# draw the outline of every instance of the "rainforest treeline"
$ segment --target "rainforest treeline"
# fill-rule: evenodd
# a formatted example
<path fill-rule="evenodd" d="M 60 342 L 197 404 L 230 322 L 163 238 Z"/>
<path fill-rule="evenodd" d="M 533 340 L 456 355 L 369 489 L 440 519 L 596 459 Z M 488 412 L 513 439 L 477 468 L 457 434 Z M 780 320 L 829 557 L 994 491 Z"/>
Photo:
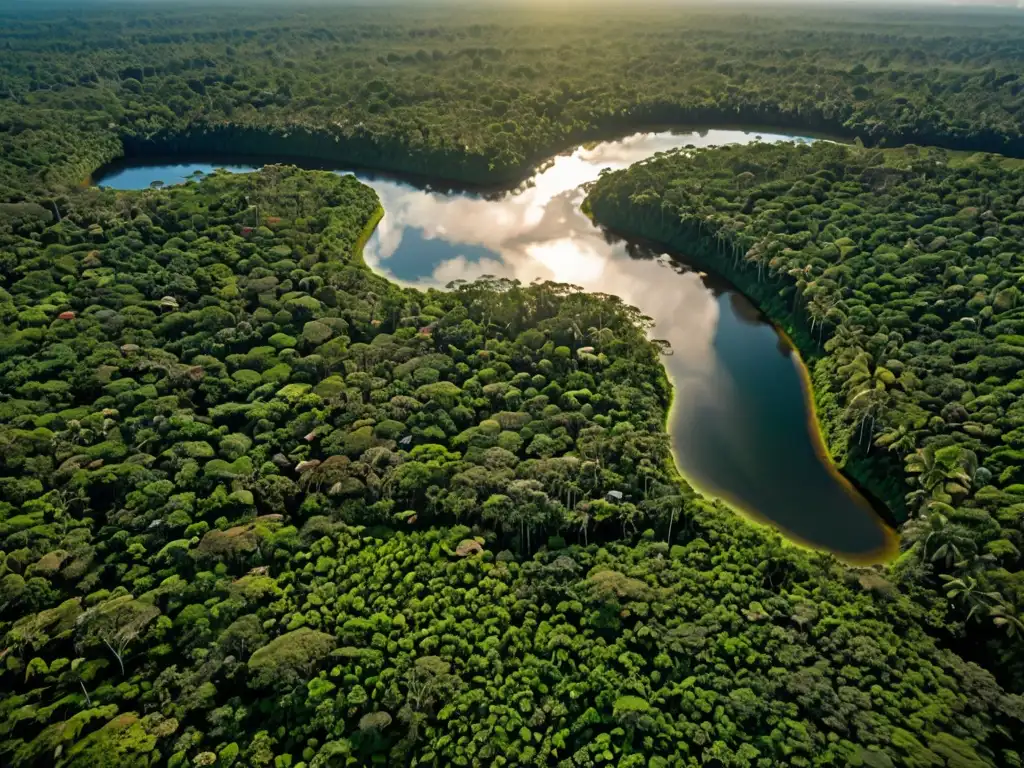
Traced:
<path fill-rule="evenodd" d="M 324 5 L 300 8 L 238 3 L 221 7 L 39 6 L 0 10 L 0 199 L 78 184 L 99 166 L 120 156 L 206 152 L 317 159 L 483 184 L 519 179 L 535 163 L 577 141 L 659 124 L 762 125 L 859 137 L 868 145 L 905 142 L 1024 155 L 1024 18 L 1007 12 L 842 10 L 656 9 L 634 4 L 627 8 L 567 9 L 530 5 L 451 10 L 416 7 L 365 8 Z"/>
<path fill-rule="evenodd" d="M 1023 172 L 1020 161 L 935 147 L 1021 154 L 1023 23 L 1000 12 L 786 11 L 475 9 L 471 10 L 232 6 L 0 9 L 0 765 L 68 768 L 420 766 L 1005 768 L 1024 764 L 1024 415 Z M 860 138 L 859 143 L 680 150 L 602 178 L 589 190 L 588 211 L 613 230 L 650 239 L 730 278 L 793 336 L 812 368 L 817 411 L 835 461 L 887 504 L 901 525 L 902 554 L 887 566 L 851 567 L 797 546 L 692 492 L 675 472 L 664 424 L 673 397 L 647 317 L 611 296 L 586 294 L 570 285 L 487 279 L 424 292 L 398 287 L 367 269 L 360 251 L 383 212 L 374 192 L 353 178 L 277 165 L 249 175 L 197 174 L 181 187 L 124 192 L 81 185 L 97 167 L 124 154 L 213 152 L 340 161 L 478 183 L 505 183 L 567 143 L 645 125 L 765 123 Z"/>
<path fill-rule="evenodd" d="M 671 394 L 644 317 L 610 297 L 583 294 L 569 286 L 488 280 L 425 293 L 396 287 L 363 266 L 359 245 L 381 212 L 375 194 L 353 178 L 273 166 L 250 176 L 220 174 L 162 191 L 83 190 L 52 212 L 43 206 L 5 207 L 0 234 L 0 476 L 1 756 L 5 766 L 121 766 L 566 765 L 674 766 L 881 765 L 998 766 L 1019 764 L 1024 700 L 956 648 L 962 635 L 983 631 L 958 606 L 987 592 L 949 599 L 930 576 L 939 550 L 961 558 L 1013 560 L 1012 545 L 970 548 L 941 532 L 923 537 L 892 570 L 846 568 L 827 555 L 807 552 L 690 493 L 673 472 L 663 426 Z M 985 513 L 966 505 L 948 523 L 961 538 L 964 515 Z"/>
<path fill-rule="evenodd" d="M 601 178 L 590 191 L 586 204 L 597 219 L 619 231 L 656 240 L 730 276 L 797 339 L 813 364 L 819 411 L 826 420 L 832 455 L 910 520 L 902 528 L 903 555 L 894 568 L 917 570 L 916 580 L 947 599 L 959 626 L 951 633 L 965 651 L 996 666 L 1016 690 L 1024 683 L 1024 558 L 1024 413 L 1021 395 L 1024 390 L 1024 180 L 1023 163 L 990 155 L 953 154 L 935 149 L 870 150 L 819 141 L 813 145 L 765 144 L 673 152 Z"/>

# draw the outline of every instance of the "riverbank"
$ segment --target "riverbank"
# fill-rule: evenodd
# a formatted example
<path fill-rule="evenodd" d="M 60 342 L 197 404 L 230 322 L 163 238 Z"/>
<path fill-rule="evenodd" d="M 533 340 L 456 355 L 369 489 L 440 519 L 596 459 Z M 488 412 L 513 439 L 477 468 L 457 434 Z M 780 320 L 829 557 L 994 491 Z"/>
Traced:
<path fill-rule="evenodd" d="M 610 208 L 594 209 L 592 198 L 588 196 L 584 203 L 585 212 L 593 221 L 615 236 L 642 242 L 680 257 L 687 263 L 722 277 L 749 299 L 776 328 L 795 356 L 794 362 L 799 374 L 807 406 L 809 433 L 823 463 L 837 481 L 857 495 L 865 495 L 872 502 L 872 511 L 894 528 L 907 519 L 902 495 L 891 489 L 891 472 L 851 448 L 849 429 L 839 418 L 839 410 L 835 405 L 835 393 L 828 387 L 824 369 L 828 362 L 802 319 L 790 312 L 779 300 L 778 285 L 772 281 L 756 281 L 756 274 L 734 267 L 729 258 L 721 257 L 713 239 L 693 232 L 683 235 L 661 231 L 648 226 L 635 226 L 638 220 L 651 220 L 651 216 L 631 217 L 628 222 L 619 211 Z M 757 520 L 759 516 L 743 509 L 744 514 Z"/>
<path fill-rule="evenodd" d="M 529 179 L 545 160 L 589 142 L 612 140 L 638 132 L 732 129 L 771 132 L 795 132 L 811 137 L 851 142 L 857 140 L 869 147 L 890 147 L 914 144 L 941 147 L 952 151 L 997 153 L 1012 157 L 1024 157 L 1024 140 L 985 134 L 963 137 L 927 132 L 910 133 L 885 131 L 867 135 L 838 120 L 768 107 L 727 109 L 715 108 L 693 109 L 670 103 L 649 102 L 634 106 L 629 112 L 571 129 L 534 144 L 520 144 L 513 155 L 497 152 L 496 148 L 414 146 L 395 136 L 375 136 L 366 132 L 308 125 L 256 126 L 230 122 L 195 123 L 179 129 L 165 129 L 144 136 L 129 131 L 103 144 L 103 158 L 91 175 L 98 178 L 125 163 L 166 159 L 184 156 L 230 158 L 240 161 L 285 162 L 311 168 L 339 165 L 354 169 L 398 174 L 410 180 L 482 192 L 494 192 L 513 187 Z"/>
<path fill-rule="evenodd" d="M 504 192 L 527 181 L 550 159 L 589 143 L 616 140 L 633 134 L 666 131 L 681 133 L 719 129 L 772 132 L 798 132 L 809 137 L 852 141 L 856 136 L 838 123 L 812 122 L 782 113 L 751 111 L 747 114 L 723 113 L 718 110 L 647 109 L 569 131 L 547 141 L 520 147 L 515 163 L 501 160 L 493 151 L 407 145 L 398 139 L 305 126 L 248 126 L 231 123 L 195 124 L 180 130 L 164 130 L 144 137 L 128 133 L 121 136 L 121 150 L 99 164 L 85 182 L 99 180 L 127 165 L 173 160 L 186 156 L 194 160 L 215 159 L 220 162 L 285 163 L 313 169 L 344 167 L 354 171 L 382 172 L 418 184 L 486 194 Z"/>
<path fill-rule="evenodd" d="M 678 288 L 693 291 L 683 306 L 678 306 L 672 284 L 666 284 L 660 267 L 637 260 L 631 250 L 613 245 L 579 212 L 577 192 L 572 203 L 554 190 L 576 190 L 581 182 L 596 180 L 604 167 L 626 168 L 672 148 L 792 139 L 792 137 L 722 130 L 696 134 L 638 134 L 619 142 L 600 143 L 550 159 L 536 172 L 536 183 L 493 198 L 439 191 L 396 180 L 391 174 L 354 174 L 377 191 L 380 201 L 393 216 L 381 236 L 386 238 L 384 262 L 375 254 L 374 272 L 414 288 L 443 264 L 453 265 L 442 283 L 454 277 L 473 278 L 475 259 L 497 259 L 523 280 L 533 276 L 581 285 L 584 290 L 613 294 L 653 315 L 675 350 L 684 350 L 695 335 L 701 340 L 691 354 L 664 359 L 658 386 L 667 413 L 661 428 L 672 437 L 673 455 L 667 461 L 686 487 L 701 486 L 706 494 L 727 500 L 744 519 L 772 526 L 796 544 L 831 552 L 850 563 L 878 562 L 890 552 L 891 535 L 870 503 L 835 477 L 806 427 L 811 407 L 791 355 L 779 353 L 788 343 L 766 322 L 743 317 L 757 311 L 717 299 L 723 289 L 744 305 L 748 303 L 728 285 L 712 286 L 688 280 Z M 190 156 L 169 167 L 142 165 L 123 173 L 130 186 L 121 186 L 120 176 L 108 177 L 114 189 L 146 188 L 154 178 L 164 179 L 196 169 Z M 716 321 L 710 328 L 705 320 L 720 313 L 728 342 L 716 352 L 711 345 Z M 715 385 L 718 370 L 744 385 L 723 391 Z M 746 348 L 758 358 L 753 369 L 733 352 Z M 541 230 L 533 214 L 538 204 L 550 212 Z M 694 373 L 704 382 L 695 401 L 692 387 Z M 792 483 L 806 491 L 793 497 L 782 489 Z M 359 247 L 370 241 L 373 223 L 361 233 Z M 490 218 L 502 225 L 491 232 L 479 229 Z M 707 368 L 707 354 L 725 356 Z M 605 265 L 600 271 L 579 268 L 599 262 Z M 736 460 L 747 460 L 746 468 L 737 475 Z M 749 413 L 740 423 L 730 414 Z M 344 251 L 359 253 L 352 243 Z M 719 414 L 708 419 L 695 414 Z M 799 457 L 793 464 L 783 457 Z"/>
<path fill-rule="evenodd" d="M 835 481 L 846 490 L 851 499 L 863 498 L 871 501 L 864 510 L 882 519 L 885 523 L 885 543 L 876 550 L 859 555 L 832 553 L 838 560 L 852 566 L 869 566 L 890 562 L 899 552 L 898 523 L 889 509 L 858 481 L 849 477 L 837 467 L 827 446 L 828 438 L 818 414 L 814 389 L 807 369 L 795 345 L 791 351 L 796 355 L 795 365 L 800 376 L 808 417 L 809 433 L 818 458 Z M 726 505 L 729 510 L 743 518 L 749 525 L 778 532 L 792 545 L 810 551 L 822 552 L 821 547 L 756 511 L 721 489 L 701 486 L 683 472 L 678 454 L 673 445 L 672 472 L 677 476 L 682 487 L 693 493 L 711 497 Z M 665 420 L 665 431 L 671 437 L 670 427 L 677 403 L 677 390 L 666 370 L 665 375 L 671 389 L 671 397 Z M 776 330 L 791 344 L 789 337 L 776 324 Z"/>
<path fill-rule="evenodd" d="M 376 210 L 362 230 L 353 248 L 352 254 L 353 260 L 356 264 L 368 270 L 373 271 L 366 262 L 364 256 L 364 249 L 366 245 L 375 232 L 380 222 L 386 214 L 383 205 L 379 204 Z"/>

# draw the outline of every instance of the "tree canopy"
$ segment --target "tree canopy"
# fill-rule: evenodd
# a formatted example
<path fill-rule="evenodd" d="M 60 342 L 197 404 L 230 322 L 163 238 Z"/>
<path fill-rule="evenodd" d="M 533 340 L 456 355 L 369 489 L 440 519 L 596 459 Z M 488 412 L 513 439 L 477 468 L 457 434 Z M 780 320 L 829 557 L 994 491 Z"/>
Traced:
<path fill-rule="evenodd" d="M 57 220 L 13 219 L 3 225 L 3 327 L 0 624 L 3 646 L 0 752 L 7 764 L 352 765 L 369 763 L 693 765 L 715 760 L 739 766 L 897 764 L 924 754 L 935 764 L 1001 765 L 1019 760 L 1022 705 L 1006 663 L 995 676 L 949 642 L 975 625 L 960 604 L 983 604 L 973 615 L 1013 632 L 1013 606 L 982 575 L 936 584 L 927 573 L 940 547 L 991 553 L 961 516 L 983 512 L 970 504 L 922 538 L 910 558 L 890 570 L 852 568 L 793 546 L 694 494 L 675 476 L 663 427 L 671 393 L 645 318 L 612 297 L 587 295 L 570 286 L 487 279 L 442 292 L 401 289 L 370 273 L 358 256 L 362 234 L 380 215 L 375 193 L 352 178 L 276 166 L 252 175 L 215 174 L 181 187 L 140 191 L 82 190 Z M 946 494 L 970 467 L 936 450 Z M 601 327 L 585 367 L 572 354 L 580 328 Z M 309 338 L 301 332 L 311 322 L 331 331 Z M 1007 659 L 1015 647 L 1007 638 L 995 646 Z"/>
<path fill-rule="evenodd" d="M 919 581 L 951 599 L 961 635 L 978 661 L 995 662 L 1016 689 L 1022 685 L 1019 611 L 1024 607 L 1021 513 L 1024 509 L 1020 392 L 1024 390 L 1024 304 L 1019 300 L 1024 282 L 1024 175 L 1019 162 L 991 155 L 967 155 L 914 147 L 881 151 L 821 142 L 809 147 L 785 144 L 679 151 L 601 178 L 586 201 L 596 218 L 618 230 L 659 240 L 730 276 L 795 337 L 814 363 L 814 381 L 832 452 L 850 473 L 884 496 L 903 521 L 903 555 L 895 568 L 920 573 Z"/>
<path fill-rule="evenodd" d="M 867 143 L 916 143 L 1024 155 L 1024 87 L 1020 70 L 1024 33 L 1021 14 L 950 10 L 814 10 L 628 7 L 591 9 L 585 14 L 555 6 L 523 12 L 498 5 L 451 10 L 406 6 L 398 14 L 387 9 L 311 5 L 296 14 L 294 5 L 204 6 L 153 9 L 93 4 L 71 10 L 24 7 L 0 13 L 0 198 L 21 201 L 25 193 L 77 185 L 99 166 L 123 155 L 193 152 L 308 158 L 487 184 L 517 179 L 551 153 L 596 136 L 654 125 L 770 125 L 860 137 Z"/>
<path fill-rule="evenodd" d="M 781 12 L 557 11 L 535 18 L 505 9 L 427 11 L 186 8 L 0 11 L 0 687 L 0 763 L 6 766 L 326 767 L 363 765 L 736 767 L 1018 766 L 1024 763 L 1022 380 L 1024 174 L 1009 158 L 922 148 L 864 149 L 885 140 L 1021 153 L 1021 20 L 997 13 Z M 275 165 L 245 176 L 221 173 L 131 193 L 80 186 L 96 167 L 125 154 L 214 150 L 338 160 L 471 181 L 508 181 L 555 148 L 614 129 L 677 121 L 762 121 L 861 136 L 861 145 L 766 146 L 671 152 L 596 182 L 586 206 L 605 225 L 662 243 L 731 278 L 790 333 L 812 364 L 817 409 L 833 456 L 903 520 L 903 555 L 889 566 L 847 567 L 696 496 L 676 474 L 664 425 L 672 394 L 647 317 L 616 299 L 567 285 L 488 278 L 424 292 L 398 287 L 367 269 L 360 248 L 383 213 L 375 193 L 354 178 Z"/>

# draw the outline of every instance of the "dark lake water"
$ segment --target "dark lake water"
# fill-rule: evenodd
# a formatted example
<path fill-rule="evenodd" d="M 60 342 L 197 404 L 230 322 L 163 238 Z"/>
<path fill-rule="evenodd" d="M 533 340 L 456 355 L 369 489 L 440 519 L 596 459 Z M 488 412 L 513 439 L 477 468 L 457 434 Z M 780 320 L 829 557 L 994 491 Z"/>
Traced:
<path fill-rule="evenodd" d="M 748 516 L 774 526 L 798 543 L 832 552 L 850 562 L 879 562 L 895 553 L 895 535 L 866 500 L 825 459 L 804 388 L 800 358 L 748 300 L 725 282 L 687 267 L 684 258 L 673 258 L 607 236 L 580 213 L 584 183 L 595 180 L 603 168 L 620 169 L 674 147 L 747 142 L 810 139 L 715 129 L 699 133 L 642 133 L 616 141 L 589 145 L 555 158 L 522 187 L 496 196 L 433 190 L 399 180 L 356 173 L 380 195 L 386 214 L 363 254 L 371 268 L 405 285 L 440 287 L 455 279 L 472 279 L 485 274 L 515 278 L 525 283 L 541 277 L 619 296 L 655 320 L 654 337 L 668 339 L 675 353 L 663 359 L 677 391 L 669 425 L 678 468 L 698 491 L 720 498 Z M 179 164 L 126 166 L 98 179 L 98 183 L 120 189 L 141 189 L 156 181 L 179 183 L 197 170 L 254 170 L 254 165 Z"/>

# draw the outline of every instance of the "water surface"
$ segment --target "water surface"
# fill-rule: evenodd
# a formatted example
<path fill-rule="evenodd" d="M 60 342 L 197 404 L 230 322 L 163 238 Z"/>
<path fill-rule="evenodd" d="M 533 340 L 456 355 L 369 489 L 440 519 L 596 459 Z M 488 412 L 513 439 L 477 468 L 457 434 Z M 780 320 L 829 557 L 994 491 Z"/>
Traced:
<path fill-rule="evenodd" d="M 363 252 L 371 268 L 405 285 L 442 287 L 454 279 L 471 280 L 486 274 L 528 282 L 538 279 L 572 283 L 587 290 L 615 294 L 655 320 L 654 336 L 670 341 L 674 354 L 663 358 L 677 391 L 669 428 L 679 469 L 698 490 L 721 498 L 753 517 L 771 523 L 792 539 L 857 562 L 879 561 L 892 554 L 895 537 L 869 503 L 824 459 L 802 382 L 802 364 L 787 342 L 747 299 L 725 282 L 689 268 L 684 261 L 609 237 L 580 213 L 584 184 L 597 179 L 602 169 L 621 169 L 671 148 L 745 142 L 811 139 L 725 130 L 696 133 L 646 133 L 584 147 L 553 159 L 520 188 L 496 195 L 433 190 L 395 179 L 356 173 L 376 190 L 387 213 Z M 116 188 L 145 188 L 155 179 L 169 184 L 184 181 L 193 171 L 212 172 L 214 164 L 126 166 L 98 182 Z M 232 170 L 252 170 L 255 166 L 235 166 Z"/>

